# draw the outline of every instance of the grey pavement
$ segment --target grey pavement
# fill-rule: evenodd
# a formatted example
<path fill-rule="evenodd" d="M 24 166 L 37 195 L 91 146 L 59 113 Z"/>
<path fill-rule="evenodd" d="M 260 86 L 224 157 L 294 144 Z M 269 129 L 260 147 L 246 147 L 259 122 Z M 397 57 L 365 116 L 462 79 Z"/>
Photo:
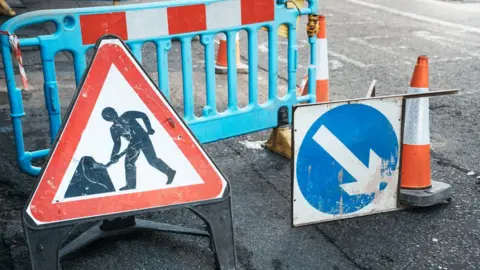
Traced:
<path fill-rule="evenodd" d="M 430 56 L 430 89 L 462 88 L 461 95 L 430 98 L 432 162 L 432 178 L 452 185 L 454 193 L 450 204 L 422 209 L 412 209 L 295 228 L 291 228 L 291 187 L 290 162 L 260 147 L 260 143 L 268 139 L 269 130 L 204 145 L 207 150 L 232 185 L 236 247 L 240 269 L 479 269 L 480 251 L 480 218 L 479 141 L 478 97 L 480 30 L 480 4 L 451 1 L 419 0 L 388 1 L 384 0 L 320 0 L 321 13 L 327 16 L 331 99 L 363 97 L 372 79 L 378 79 L 377 94 L 406 93 L 416 59 L 421 53 Z M 65 269 L 129 269 L 213 269 L 213 255 L 205 239 L 152 232 L 142 232 L 99 241 L 61 263 Z M 0 237 L 0 269 L 28 269 L 28 255 L 21 227 L 20 212 L 36 179 L 20 173 L 17 169 L 5 87 L 3 82 L 0 87 Z M 46 114 L 43 107 L 42 82 L 37 51 L 24 52 L 28 75 L 34 90 L 24 95 L 27 114 L 25 136 L 29 149 L 48 146 Z M 172 53 L 169 57 L 170 78 L 174 107 L 182 112 L 181 64 L 178 44 L 174 43 Z M 63 108 L 67 107 L 74 90 L 70 55 L 62 54 L 57 59 Z M 196 113 L 204 103 L 203 51 L 201 44 L 193 42 Z M 152 219 L 194 226 L 202 223 L 187 211 L 167 211 L 163 213 L 148 215 Z M 297 82 L 305 75 L 308 59 L 305 29 L 306 18 L 302 17 L 297 35 L 300 55 Z M 103 5 L 104 1 L 24 1 L 30 9 L 48 8 L 71 7 L 82 5 Z M 279 39 L 279 92 L 285 91 L 286 65 L 286 39 Z M 259 32 L 259 67 L 268 71 L 268 45 L 265 33 Z M 154 49 L 145 45 L 143 57 L 147 71 L 156 79 Z M 218 107 L 226 108 L 226 76 L 217 75 Z M 239 75 L 239 100 L 246 103 L 248 75 Z M 260 100 L 265 99 L 268 82 L 265 71 L 259 73 Z M 34 35 L 42 31 L 49 32 L 48 25 L 25 30 L 24 35 Z M 241 51 L 243 59 L 247 61 L 246 40 L 242 34 Z"/>

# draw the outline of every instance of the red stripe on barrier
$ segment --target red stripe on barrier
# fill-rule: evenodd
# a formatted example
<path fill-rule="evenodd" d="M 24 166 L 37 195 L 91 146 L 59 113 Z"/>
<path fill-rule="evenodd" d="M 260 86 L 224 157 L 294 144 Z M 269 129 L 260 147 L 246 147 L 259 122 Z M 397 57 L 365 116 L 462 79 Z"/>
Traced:
<path fill-rule="evenodd" d="M 106 34 L 113 34 L 119 36 L 121 39 L 126 40 L 128 39 L 127 27 L 126 20 L 126 16 L 124 12 L 119 12 L 115 13 L 101 14 L 96 14 L 80 15 L 80 23 L 82 31 L 82 44 L 92 44 L 96 43 L 98 39 L 102 36 Z"/>
<path fill-rule="evenodd" d="M 276 1 L 272 0 L 241 0 L 241 12 L 242 25 L 248 24 L 252 24 L 261 22 L 272 21 L 275 19 L 275 14 L 274 12 L 275 8 L 274 6 Z"/>
<path fill-rule="evenodd" d="M 191 32 L 200 31 L 206 30 L 206 8 L 204 4 L 199 4 L 197 5 L 183 6 L 177 7 L 173 7 L 167 8 L 168 26 L 169 34 L 175 34 Z"/>

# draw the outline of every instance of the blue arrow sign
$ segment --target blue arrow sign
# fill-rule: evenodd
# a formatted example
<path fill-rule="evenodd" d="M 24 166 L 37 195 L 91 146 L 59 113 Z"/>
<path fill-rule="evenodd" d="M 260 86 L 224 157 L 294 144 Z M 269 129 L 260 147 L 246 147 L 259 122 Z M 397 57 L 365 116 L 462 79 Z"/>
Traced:
<path fill-rule="evenodd" d="M 313 207 L 324 213 L 333 214 L 346 214 L 355 212 L 372 203 L 378 191 L 384 190 L 389 183 L 387 179 L 397 167 L 399 146 L 397 136 L 393 127 L 389 121 L 381 112 L 370 106 L 361 104 L 345 104 L 332 109 L 325 113 L 311 125 L 300 146 L 296 162 L 296 175 L 299 188 L 308 203 Z"/>

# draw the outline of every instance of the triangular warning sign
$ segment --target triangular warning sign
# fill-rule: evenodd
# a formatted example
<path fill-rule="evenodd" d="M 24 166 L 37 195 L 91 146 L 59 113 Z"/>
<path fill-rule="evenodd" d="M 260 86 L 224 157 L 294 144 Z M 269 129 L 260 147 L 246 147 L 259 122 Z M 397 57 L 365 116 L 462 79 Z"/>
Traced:
<path fill-rule="evenodd" d="M 94 56 L 76 96 L 73 101 L 49 158 L 39 177 L 39 181 L 25 211 L 37 225 L 47 224 L 116 214 L 217 199 L 223 196 L 227 186 L 227 182 L 185 124 L 134 58 L 126 46 L 120 39 L 109 36 L 99 41 Z"/>

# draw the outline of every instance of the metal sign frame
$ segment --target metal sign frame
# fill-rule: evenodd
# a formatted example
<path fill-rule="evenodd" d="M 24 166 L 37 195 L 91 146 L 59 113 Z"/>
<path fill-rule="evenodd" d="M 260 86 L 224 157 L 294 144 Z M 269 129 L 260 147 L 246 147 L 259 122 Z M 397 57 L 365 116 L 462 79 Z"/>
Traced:
<path fill-rule="evenodd" d="M 42 176 L 47 166 L 43 166 L 41 172 L 22 212 L 22 220 L 31 260 L 32 269 L 61 269 L 60 258 L 78 250 L 98 239 L 115 235 L 123 234 L 134 230 L 149 229 L 165 232 L 170 232 L 200 236 L 210 238 L 215 257 L 216 264 L 219 269 L 235 269 L 236 263 L 236 253 L 234 244 L 233 217 L 232 213 L 231 190 L 229 182 L 205 150 L 204 153 L 225 180 L 226 184 L 225 190 L 221 198 L 158 207 L 147 209 L 130 211 L 114 214 L 110 214 L 64 221 L 41 225 L 37 225 L 28 214 L 27 210 L 35 192 L 39 185 Z M 207 230 L 184 227 L 144 220 L 136 219 L 134 215 L 182 208 L 186 208 L 201 218 L 207 224 Z M 104 35 L 95 43 L 93 60 L 101 41 L 105 39 L 114 39 L 119 40 L 143 73 L 165 100 L 167 106 L 173 108 L 172 104 L 158 88 L 143 67 L 133 55 L 131 50 L 122 39 L 114 35 Z M 64 247 L 60 249 L 61 245 L 73 229 L 80 225 L 92 221 L 99 221 Z M 77 100 L 86 78 L 94 61 L 92 60 L 85 72 L 66 113 L 68 119 Z M 173 111 L 189 133 L 193 135 L 192 131 L 183 118 L 173 109 Z M 62 136 L 57 136 L 51 149 L 56 148 Z M 67 121 L 63 121 L 59 131 L 59 135 L 64 131 Z M 196 136 L 192 136 L 202 150 L 203 148 Z M 47 157 L 48 162 L 55 151 L 50 151 Z"/>
<path fill-rule="evenodd" d="M 398 172 L 401 172 L 402 164 L 401 159 L 403 144 L 404 121 L 405 111 L 405 100 L 412 98 L 432 97 L 435 96 L 455 94 L 459 92 L 459 89 L 431 91 L 426 93 L 417 93 L 382 96 L 375 96 L 375 85 L 376 81 L 373 81 L 369 88 L 367 95 L 363 98 L 339 100 L 335 101 L 319 102 L 307 104 L 300 104 L 293 107 L 292 127 L 291 131 L 292 143 L 291 149 L 292 153 L 291 166 L 291 205 L 292 217 L 291 221 L 292 227 L 304 226 L 316 223 L 323 223 L 342 219 L 359 217 L 367 215 L 392 211 L 401 210 L 405 208 L 404 206 L 400 204 L 399 196 L 401 187 L 401 174 L 399 173 L 398 177 L 397 196 L 396 200 L 397 204 L 397 208 L 395 209 L 383 210 L 354 215 L 338 215 L 334 216 L 330 219 L 322 221 L 316 221 L 299 224 L 295 224 L 294 206 L 295 200 L 295 165 L 297 161 L 295 151 L 295 134 L 296 130 L 295 123 L 295 113 L 298 108 L 308 107 L 322 105 L 344 103 L 348 104 L 371 100 L 397 99 L 401 99 L 402 105 L 401 112 L 399 141 Z"/>

